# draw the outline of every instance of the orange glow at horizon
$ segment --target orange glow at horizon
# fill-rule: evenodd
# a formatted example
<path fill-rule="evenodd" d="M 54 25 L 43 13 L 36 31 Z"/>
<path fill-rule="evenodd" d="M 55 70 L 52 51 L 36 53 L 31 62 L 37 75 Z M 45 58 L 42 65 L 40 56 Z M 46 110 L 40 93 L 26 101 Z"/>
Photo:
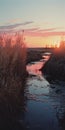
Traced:
<path fill-rule="evenodd" d="M 61 40 L 60 36 L 56 36 L 44 37 L 37 37 L 27 36 L 26 35 L 25 40 L 27 47 L 59 47 L 60 41 Z"/>

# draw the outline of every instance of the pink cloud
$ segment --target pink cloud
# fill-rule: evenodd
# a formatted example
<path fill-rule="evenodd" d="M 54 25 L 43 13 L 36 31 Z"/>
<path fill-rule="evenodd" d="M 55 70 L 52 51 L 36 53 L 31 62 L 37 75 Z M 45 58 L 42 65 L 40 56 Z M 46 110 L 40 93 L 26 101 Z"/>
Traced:
<path fill-rule="evenodd" d="M 39 37 L 37 36 L 42 37 L 55 36 L 60 36 L 58 35 L 62 36 L 60 35 L 65 35 L 65 32 L 59 31 L 61 32 L 57 31 L 47 32 L 40 33 L 42 32 L 34 32 L 30 31 L 32 32 L 26 32 L 24 33 L 28 36 Z"/>

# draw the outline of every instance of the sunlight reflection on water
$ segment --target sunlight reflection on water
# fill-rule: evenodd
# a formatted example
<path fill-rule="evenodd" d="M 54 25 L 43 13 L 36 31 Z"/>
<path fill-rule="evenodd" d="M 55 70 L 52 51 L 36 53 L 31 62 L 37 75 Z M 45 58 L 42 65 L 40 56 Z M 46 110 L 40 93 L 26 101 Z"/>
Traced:
<path fill-rule="evenodd" d="M 38 99 L 42 100 L 43 98 L 43 96 L 45 96 L 49 94 L 49 85 L 50 85 L 48 81 L 44 78 L 42 72 L 39 70 L 45 63 L 49 58 L 51 56 L 46 55 L 48 56 L 45 56 L 45 60 L 43 59 L 39 61 L 35 62 L 32 63 L 34 64 L 31 64 L 27 65 L 27 70 L 30 76 L 31 76 L 33 77 L 29 77 L 27 81 L 28 91 L 28 97 L 31 98 L 31 96 L 33 100 L 34 99 L 38 100 Z M 34 97 L 36 98 L 33 98 Z"/>
<path fill-rule="evenodd" d="M 42 129 L 49 130 L 47 129 L 54 130 L 64 130 L 64 128 L 62 128 L 59 126 L 65 127 L 61 125 L 62 121 L 64 121 L 64 117 L 61 116 L 64 116 L 65 109 L 64 100 L 63 98 L 65 98 L 64 95 L 65 97 L 65 88 L 62 93 L 62 90 L 61 92 L 62 87 L 62 83 L 60 86 L 56 84 L 54 85 L 55 84 L 50 84 L 44 77 L 42 73 L 39 69 L 46 63 L 49 58 L 49 56 L 44 55 L 45 59 L 41 59 L 38 63 L 38 61 L 27 65 L 27 70 L 29 74 L 29 77 L 27 79 L 27 86 L 26 90 L 28 101 L 27 106 L 28 112 L 26 112 L 26 116 L 25 121 L 26 119 L 26 124 L 31 130 L 35 129 L 34 130 L 38 129 L 36 130 L 44 130 Z M 59 120 L 60 119 L 62 120 Z M 60 126 L 59 125 L 60 123 Z"/>

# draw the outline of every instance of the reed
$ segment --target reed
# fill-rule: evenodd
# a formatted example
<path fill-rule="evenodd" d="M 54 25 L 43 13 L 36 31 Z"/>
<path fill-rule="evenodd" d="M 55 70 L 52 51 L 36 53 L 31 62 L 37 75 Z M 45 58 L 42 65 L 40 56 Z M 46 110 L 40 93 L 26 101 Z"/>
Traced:
<path fill-rule="evenodd" d="M 16 116 L 20 110 L 20 109 L 22 109 L 20 108 L 25 106 L 24 99 L 25 101 L 24 92 L 26 80 L 26 52 L 26 48 L 24 43 L 22 39 L 22 35 L 20 34 L 10 35 L 4 34 L 6 35 L 0 35 L 0 119 L 2 123 L 3 119 L 7 120 L 8 122 L 8 120 L 13 118 L 13 115 L 16 119 Z M 2 112 L 2 117 L 1 115 Z"/>

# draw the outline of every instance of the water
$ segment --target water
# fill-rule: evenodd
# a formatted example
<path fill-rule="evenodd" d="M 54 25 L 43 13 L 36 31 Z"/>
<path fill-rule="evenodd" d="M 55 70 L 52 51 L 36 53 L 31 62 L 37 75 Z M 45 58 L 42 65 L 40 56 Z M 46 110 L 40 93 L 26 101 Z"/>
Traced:
<path fill-rule="evenodd" d="M 38 62 L 38 61 L 27 65 L 27 70 L 29 73 L 30 74 L 28 78 L 27 79 L 27 86 L 25 90 L 26 96 L 27 96 L 26 113 L 25 111 L 24 125 L 27 130 L 37 130 L 35 129 L 40 130 L 65 130 L 65 124 L 64 126 L 65 118 L 65 90 L 64 88 L 65 84 L 60 82 L 58 83 L 60 84 L 54 83 L 50 84 L 44 77 L 42 74 L 42 72 L 38 70 L 45 64 L 45 63 L 49 58 L 48 54 L 46 57 L 45 55 L 45 59 L 46 60 L 42 59 Z"/>
<path fill-rule="evenodd" d="M 12 99 L 7 100 L 6 102 L 6 99 L 4 103 L 5 104 L 1 103 L 0 110 L 0 126 L 1 130 L 9 129 L 10 130 L 65 130 L 65 82 L 57 81 L 55 81 L 51 83 L 46 80 L 44 76 L 40 70 L 41 67 L 49 60 L 50 56 L 47 52 L 40 60 L 40 61 L 33 62 L 27 65 L 27 70 L 29 74 L 26 81 L 27 82 L 23 81 L 23 87 L 22 92 L 20 92 L 16 100 L 15 100 L 11 97 Z M 19 100 L 18 98 L 19 96 Z"/>

